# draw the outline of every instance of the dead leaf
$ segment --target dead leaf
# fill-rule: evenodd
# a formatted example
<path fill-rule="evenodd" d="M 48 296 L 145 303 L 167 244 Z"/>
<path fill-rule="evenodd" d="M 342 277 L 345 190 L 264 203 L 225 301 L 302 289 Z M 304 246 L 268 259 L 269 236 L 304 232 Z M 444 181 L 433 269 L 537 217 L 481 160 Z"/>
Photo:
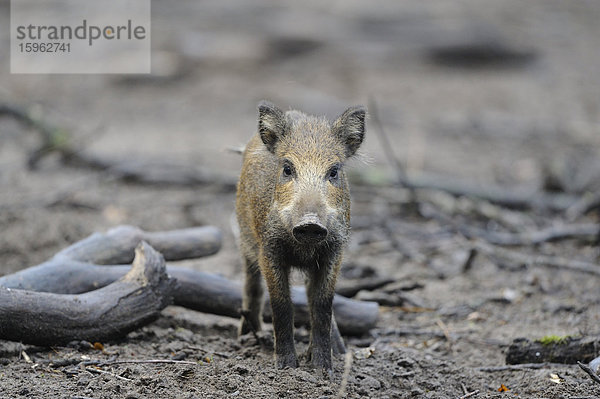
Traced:
<path fill-rule="evenodd" d="M 93 346 L 95 350 L 104 351 L 104 347 L 102 343 L 98 342 L 95 342 L 93 345 Z"/>
<path fill-rule="evenodd" d="M 498 391 L 501 392 L 507 392 L 511 390 L 508 388 L 503 384 L 501 384 L 500 388 L 498 388 Z"/>
<path fill-rule="evenodd" d="M 476 311 L 472 312 L 467 316 L 467 321 L 482 321 L 486 320 L 486 318 L 478 312 Z"/>
<path fill-rule="evenodd" d="M 556 384 L 560 384 L 564 382 L 564 378 L 563 380 L 558 374 L 551 373 L 550 376 L 550 381 L 556 383 Z"/>

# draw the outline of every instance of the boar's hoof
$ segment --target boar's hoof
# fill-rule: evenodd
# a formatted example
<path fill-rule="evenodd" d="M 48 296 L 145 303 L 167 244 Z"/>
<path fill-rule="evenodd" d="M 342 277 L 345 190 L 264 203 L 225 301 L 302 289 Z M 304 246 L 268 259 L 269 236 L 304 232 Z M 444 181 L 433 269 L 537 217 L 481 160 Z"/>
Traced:
<path fill-rule="evenodd" d="M 313 223 L 305 223 L 297 225 L 293 229 L 293 235 L 295 239 L 302 243 L 318 243 L 322 241 L 327 237 L 328 231 L 324 226 L 319 223 Z"/>
<path fill-rule="evenodd" d="M 322 377 L 324 378 L 328 378 L 329 380 L 333 380 L 334 373 L 333 372 L 332 368 L 328 368 L 330 369 L 321 369 Z"/>
<path fill-rule="evenodd" d="M 311 356 L 311 361 L 313 366 L 317 371 L 321 371 L 324 377 L 332 377 L 333 375 L 332 365 L 331 358 L 327 358 L 327 357 L 315 351 L 314 350 Z"/>
<path fill-rule="evenodd" d="M 287 355 L 276 355 L 276 361 L 277 367 L 278 369 L 282 369 L 288 367 L 293 368 L 297 368 L 298 366 L 298 362 L 297 358 L 295 354 L 289 354 Z"/>
<path fill-rule="evenodd" d="M 313 347 L 311 343 L 306 354 L 308 359 L 312 364 L 315 369 L 319 372 L 321 372 L 323 377 L 325 378 L 329 377 L 330 379 L 333 377 L 333 373 L 331 357 Z"/>

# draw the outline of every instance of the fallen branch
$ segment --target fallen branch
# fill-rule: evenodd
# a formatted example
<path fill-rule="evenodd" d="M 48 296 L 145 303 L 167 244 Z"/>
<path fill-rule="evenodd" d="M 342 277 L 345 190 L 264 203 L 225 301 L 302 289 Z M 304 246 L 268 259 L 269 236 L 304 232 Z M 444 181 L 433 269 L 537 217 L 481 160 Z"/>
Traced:
<path fill-rule="evenodd" d="M 493 372 L 514 371 L 519 371 L 527 369 L 533 369 L 533 370 L 545 368 L 550 367 L 558 364 L 554 364 L 545 362 L 543 363 L 532 363 L 516 364 L 501 366 L 484 367 L 480 367 L 476 368 L 477 371 L 488 372 Z"/>
<path fill-rule="evenodd" d="M 373 277 L 369 278 L 365 278 L 348 280 L 344 280 L 337 283 L 335 292 L 345 297 L 351 297 L 355 296 L 358 292 L 364 290 L 371 291 L 382 287 L 386 285 L 395 281 L 396 280 L 385 277 Z"/>
<path fill-rule="evenodd" d="M 63 294 L 77 294 L 86 292 L 108 285 L 122 277 L 130 267 L 126 265 L 98 265 L 106 263 L 127 263 L 131 257 L 131 253 L 139 240 L 146 239 L 165 252 L 165 259 L 174 260 L 202 256 L 216 252 L 220 246 L 221 235 L 215 227 L 207 227 L 152 233 L 145 232 L 130 226 L 121 226 L 103 234 L 97 233 L 61 251 L 49 261 L 7 276 L 0 277 L 0 286 L 25 290 L 49 292 Z M 239 318 L 242 305 L 242 284 L 223 277 L 182 267 L 168 266 L 167 273 L 178 280 L 178 288 L 173 292 L 174 304 L 203 312 L 231 317 Z M 334 312 L 339 329 L 344 335 L 359 335 L 365 333 L 375 326 L 378 313 L 378 303 L 352 300 L 336 295 L 334 299 Z M 308 304 L 304 287 L 292 287 L 292 294 L 296 324 L 309 325 Z M 266 304 L 264 317 L 266 321 L 270 321 L 270 307 Z"/>
<path fill-rule="evenodd" d="M 242 286 L 240 282 L 229 280 L 221 276 L 180 267 L 168 267 L 168 273 L 178 279 L 180 286 L 175 295 L 175 304 L 181 306 L 207 313 L 239 318 L 242 305 Z M 375 327 L 378 315 L 378 303 L 353 300 L 335 294 L 333 304 L 333 310 L 338 327 L 341 333 L 345 335 L 361 335 Z M 291 295 L 294 308 L 294 320 L 297 325 L 309 325 L 309 317 L 308 304 L 305 287 L 301 286 L 292 286 Z M 267 322 L 271 322 L 271 310 L 268 294 L 265 299 L 263 319 Z"/>
<path fill-rule="evenodd" d="M 117 280 L 126 273 L 133 259 L 134 249 L 143 239 L 170 261 L 194 258 L 215 254 L 221 248 L 222 233 L 216 228 L 211 226 L 161 232 L 146 232 L 132 226 L 120 226 L 103 233 L 96 233 L 60 251 L 49 261 L 0 278 L 0 286 L 24 290 L 62 294 L 79 294 L 103 287 Z M 120 269 L 116 271 L 98 264 L 121 263 Z"/>
<path fill-rule="evenodd" d="M 378 291 L 362 291 L 357 294 L 356 299 L 363 301 L 369 301 L 376 302 L 383 306 L 398 307 L 403 306 L 407 306 L 424 309 L 427 307 L 423 300 L 422 300 L 416 296 L 409 293 L 398 292 L 390 293 Z"/>
<path fill-rule="evenodd" d="M 476 185 L 459 179 L 433 175 L 423 175 L 409 178 L 411 186 L 417 189 L 431 189 L 440 190 L 456 196 L 464 196 L 486 200 L 492 203 L 515 209 L 544 209 L 562 212 L 570 206 L 577 200 L 576 196 L 565 194 L 542 192 L 528 188 L 513 188 L 490 184 L 484 185 Z"/>
<path fill-rule="evenodd" d="M 600 349 L 600 338 L 578 338 L 564 337 L 566 338 L 552 342 L 547 342 L 533 341 L 522 338 L 516 339 L 509 347 L 506 356 L 506 364 L 541 363 L 547 362 L 567 364 L 575 364 L 579 361 L 585 362 L 589 362 L 597 356 Z"/>
<path fill-rule="evenodd" d="M 517 264 L 537 265 L 564 269 L 596 275 L 600 275 L 600 266 L 593 263 L 563 258 L 556 256 L 532 255 L 527 254 L 503 248 L 486 243 L 481 239 L 473 241 L 473 249 L 492 257 L 501 258 Z M 440 223 L 450 226 L 454 230 L 469 238 L 469 234 L 465 232 L 464 226 L 460 226 L 449 217 L 424 203 L 420 210 L 425 217 L 437 219 Z M 581 225 L 586 227 L 589 231 L 585 231 L 586 233 L 599 228 L 595 225 Z M 545 238 L 549 237 L 550 233 L 544 233 Z M 580 233 L 583 233 L 583 229 L 580 229 Z M 566 232 L 560 233 L 564 236 Z"/>
<path fill-rule="evenodd" d="M 455 177 L 421 173 L 423 174 L 412 174 L 406 178 L 405 184 L 412 189 L 417 190 L 417 198 L 420 190 L 433 190 L 445 192 L 457 197 L 466 197 L 484 200 L 507 208 L 523 210 L 527 209 L 546 210 L 557 212 L 563 212 L 575 203 L 580 198 L 573 195 L 540 191 L 527 187 L 509 187 L 492 184 L 475 184 Z M 398 183 L 393 179 L 379 184 L 388 187 Z M 368 182 L 361 180 L 358 174 L 356 183 L 368 185 Z M 404 192 L 405 188 L 395 187 L 399 191 Z"/>
<path fill-rule="evenodd" d="M 99 264 L 130 263 L 133 258 L 133 250 L 141 240 L 146 241 L 164 256 L 166 260 L 171 261 L 196 258 L 207 256 L 217 253 L 221 249 L 222 234 L 216 227 L 208 226 L 159 232 L 146 232 L 136 227 L 124 225 L 112 229 L 105 233 L 97 233 L 66 248 L 55 255 L 53 260 L 69 260 Z"/>
<path fill-rule="evenodd" d="M 104 341 L 121 337 L 157 318 L 161 310 L 171 303 L 176 281 L 166 275 L 163 257 L 144 242 L 136 248 L 134 264 L 126 275 L 114 283 L 100 289 L 79 295 L 65 295 L 35 292 L 0 287 L 0 339 L 12 340 L 39 345 L 52 345 L 66 343 L 73 340 Z"/>
<path fill-rule="evenodd" d="M 490 256 L 501 258 L 519 264 L 525 264 L 535 266 L 544 266 L 580 272 L 600 276 L 600 266 L 593 263 L 563 258 L 557 256 L 531 255 L 503 248 L 496 247 L 481 241 L 477 241 L 473 243 L 477 250 Z"/>
<path fill-rule="evenodd" d="M 553 227 L 537 231 L 525 232 L 516 234 L 512 233 L 495 232 L 470 226 L 464 225 L 457 226 L 458 231 L 468 238 L 480 238 L 488 242 L 496 245 L 511 246 L 520 246 L 535 245 L 551 241 L 574 238 L 579 239 L 596 240 L 600 232 L 600 225 L 596 224 L 578 224 L 576 225 L 569 225 L 558 227 Z"/>
<path fill-rule="evenodd" d="M 124 265 L 102 266 L 78 262 L 64 263 L 48 262 L 44 264 L 0 278 L 0 286 L 67 294 L 84 292 L 108 285 L 125 274 L 129 266 Z M 182 267 L 168 266 L 166 272 L 177 280 L 178 286 L 174 293 L 174 304 L 206 313 L 239 318 L 242 305 L 242 283 L 229 280 L 221 276 Z M 334 312 L 340 333 L 347 335 L 360 335 L 372 329 L 376 323 L 378 312 L 378 305 L 374 302 L 356 301 L 336 294 L 334 298 Z M 309 325 L 308 305 L 305 288 L 300 286 L 293 286 L 292 293 L 295 322 L 299 325 Z M 267 323 L 271 321 L 270 308 L 267 295 L 264 318 Z"/>
<path fill-rule="evenodd" d="M 411 335 L 420 336 L 424 336 L 434 338 L 442 338 L 446 339 L 447 337 L 444 333 L 440 331 L 416 329 L 417 328 L 389 328 L 377 332 L 379 336 L 391 336 L 389 335 L 398 336 L 413 336 Z"/>

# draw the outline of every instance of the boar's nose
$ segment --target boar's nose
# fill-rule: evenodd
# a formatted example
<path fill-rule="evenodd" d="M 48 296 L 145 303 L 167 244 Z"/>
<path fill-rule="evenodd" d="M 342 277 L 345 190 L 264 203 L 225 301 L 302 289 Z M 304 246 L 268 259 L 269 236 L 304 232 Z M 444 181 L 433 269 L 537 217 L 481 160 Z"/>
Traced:
<path fill-rule="evenodd" d="M 324 240 L 327 236 L 328 232 L 326 228 L 318 222 L 314 221 L 305 221 L 300 223 L 293 228 L 293 235 L 295 239 L 302 243 L 318 243 Z"/>

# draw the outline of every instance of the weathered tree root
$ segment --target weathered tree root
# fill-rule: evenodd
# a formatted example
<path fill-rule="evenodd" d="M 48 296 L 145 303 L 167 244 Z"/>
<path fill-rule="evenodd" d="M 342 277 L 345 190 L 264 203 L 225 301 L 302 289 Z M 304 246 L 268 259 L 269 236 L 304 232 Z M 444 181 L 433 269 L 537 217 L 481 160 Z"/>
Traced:
<path fill-rule="evenodd" d="M 73 340 L 102 341 L 121 337 L 157 318 L 161 310 L 171 303 L 176 281 L 167 275 L 163 257 L 146 243 L 142 241 L 135 250 L 135 258 L 130 271 L 117 281 L 103 288 L 79 295 L 66 295 L 29 291 L 0 287 L 0 339 L 18 341 L 39 345 L 50 345 L 63 344 Z"/>
<path fill-rule="evenodd" d="M 123 265 L 103 266 L 77 262 L 61 263 L 49 262 L 35 267 L 35 273 L 29 273 L 30 269 L 0 278 L 0 286 L 33 291 L 41 291 L 65 294 L 83 293 L 110 284 L 124 275 L 130 267 Z M 213 274 L 175 266 L 167 266 L 167 273 L 178 281 L 178 288 L 173 292 L 174 304 L 198 311 L 235 318 L 239 318 L 242 305 L 242 288 L 241 283 Z M 336 294 L 334 298 L 334 313 L 340 332 L 345 335 L 360 335 L 375 327 L 378 314 L 378 306 L 377 302 L 356 301 Z M 304 287 L 293 286 L 292 293 L 295 322 L 299 325 L 309 325 L 308 303 Z M 264 306 L 265 311 L 264 319 L 268 323 L 271 319 L 269 303 Z"/>
<path fill-rule="evenodd" d="M 164 232 L 149 233 L 130 226 L 121 226 L 103 234 L 97 233 L 61 251 L 50 260 L 39 265 L 0 278 L 0 286 L 14 289 L 49 292 L 57 294 L 79 294 L 107 286 L 125 275 L 129 269 L 129 265 L 106 265 L 106 263 L 127 263 L 131 261 L 133 249 L 142 239 L 164 252 L 166 260 L 176 260 L 204 256 L 217 252 L 220 247 L 221 235 L 217 228 L 205 227 Z M 238 318 L 242 304 L 241 284 L 217 275 L 198 271 L 182 267 L 168 266 L 167 273 L 178 280 L 178 288 L 173 292 L 174 304 L 203 312 Z M 378 303 L 352 300 L 336 295 L 334 299 L 334 311 L 339 330 L 346 335 L 360 335 L 372 329 L 376 323 L 378 312 Z M 296 323 L 300 325 L 309 325 L 309 320 L 307 300 L 304 287 L 292 287 L 292 294 Z M 270 307 L 266 304 L 264 319 L 270 321 Z"/>
<path fill-rule="evenodd" d="M 222 234 L 216 227 L 209 226 L 163 232 L 146 232 L 132 226 L 120 226 L 110 230 L 106 233 L 96 233 L 62 250 L 49 260 L 43 263 L 0 278 L 0 286 L 17 289 L 65 294 L 79 294 L 105 286 L 113 282 L 125 274 L 129 268 L 129 264 L 133 261 L 134 249 L 142 240 L 146 241 L 169 261 L 180 260 L 207 256 L 218 252 L 221 246 Z M 98 266 L 106 264 L 123 264 L 116 274 L 110 267 Z"/>

